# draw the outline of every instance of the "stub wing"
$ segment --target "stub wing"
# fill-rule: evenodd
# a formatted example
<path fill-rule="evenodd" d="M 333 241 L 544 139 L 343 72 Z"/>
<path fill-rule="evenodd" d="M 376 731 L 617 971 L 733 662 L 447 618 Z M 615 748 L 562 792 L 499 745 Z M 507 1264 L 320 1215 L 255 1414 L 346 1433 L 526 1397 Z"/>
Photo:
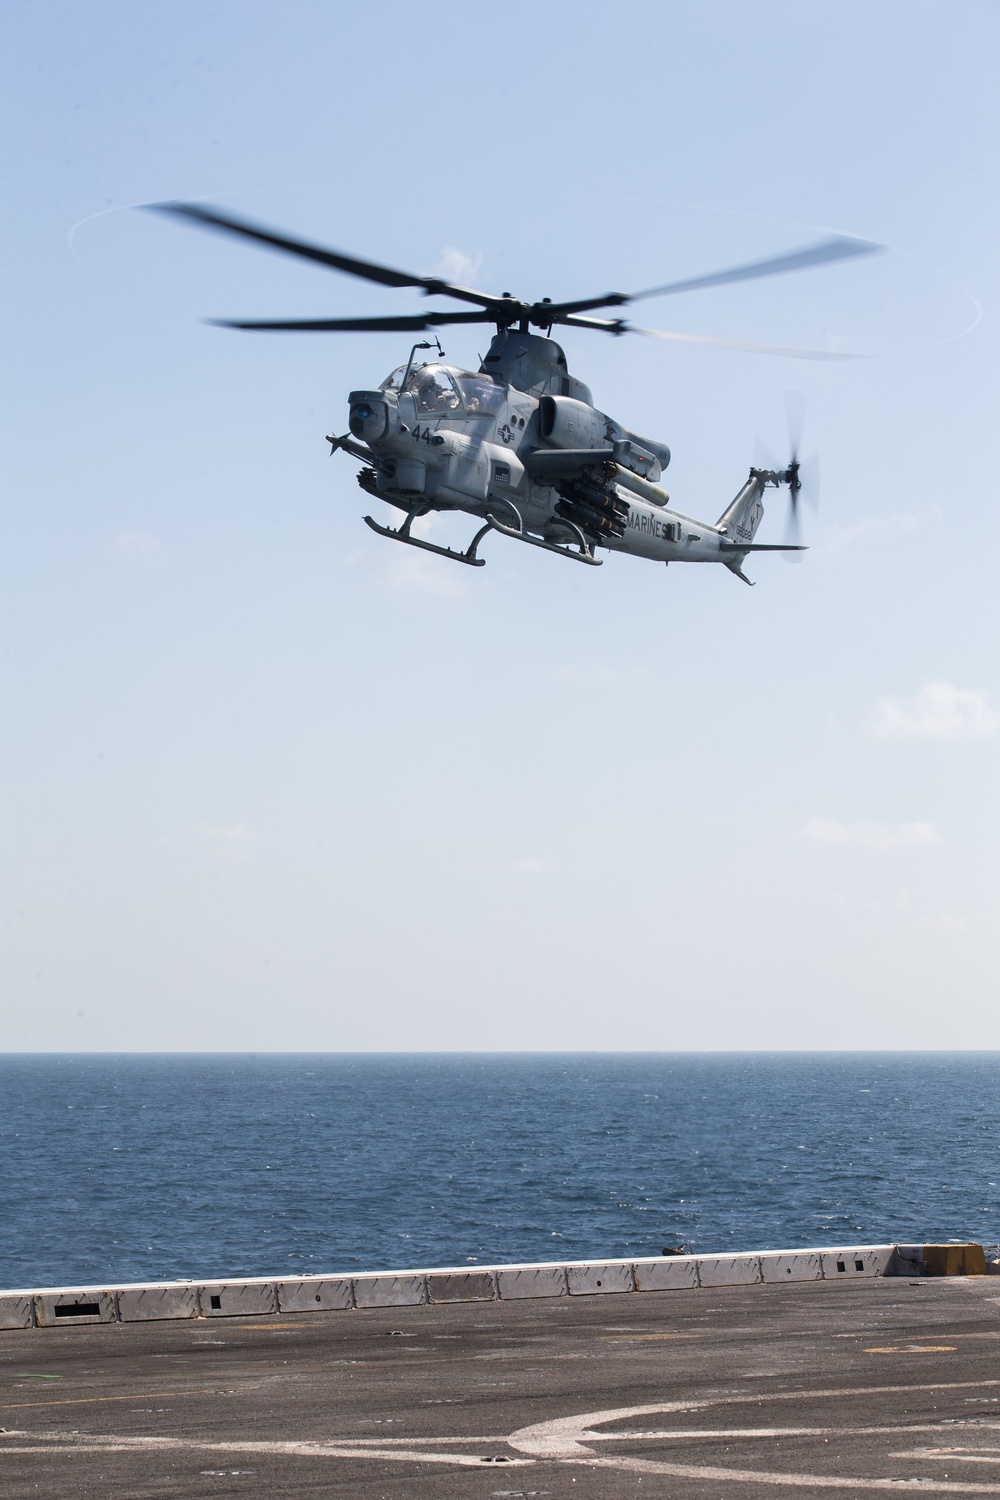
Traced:
<path fill-rule="evenodd" d="M 560 480 L 572 480 L 596 470 L 603 479 L 612 478 L 617 468 L 612 448 L 582 450 L 538 449 L 522 457 L 522 461 L 534 480 L 544 483 L 554 484 Z"/>

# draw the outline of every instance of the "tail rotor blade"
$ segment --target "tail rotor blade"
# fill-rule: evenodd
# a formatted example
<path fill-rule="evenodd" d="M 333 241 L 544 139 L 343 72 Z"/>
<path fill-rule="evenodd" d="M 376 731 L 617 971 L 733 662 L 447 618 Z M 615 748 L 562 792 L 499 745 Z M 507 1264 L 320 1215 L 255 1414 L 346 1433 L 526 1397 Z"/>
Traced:
<path fill-rule="evenodd" d="M 812 454 L 800 462 L 801 497 L 813 511 L 818 510 L 820 495 L 820 462 L 817 454 Z"/>
<path fill-rule="evenodd" d="M 798 506 L 798 491 L 790 482 L 789 489 L 789 505 L 786 522 L 785 533 L 785 543 L 791 545 L 800 545 L 801 530 Z"/>
<path fill-rule="evenodd" d="M 754 467 L 763 470 L 773 471 L 777 469 L 778 465 L 773 453 L 766 444 L 758 431 L 755 436 L 754 449 Z"/>
<path fill-rule="evenodd" d="M 799 391 L 787 391 L 784 400 L 788 433 L 790 456 L 785 474 L 789 497 L 789 505 L 786 526 L 786 543 L 799 546 L 801 535 L 801 500 L 806 499 L 815 504 L 814 484 L 817 477 L 817 462 L 813 457 L 804 463 L 800 456 L 807 409 L 806 397 Z M 800 560 L 802 554 L 788 553 L 786 558 Z"/>
<path fill-rule="evenodd" d="M 787 391 L 784 398 L 789 444 L 793 460 L 800 452 L 807 408 L 806 397 L 800 391 Z"/>
<path fill-rule="evenodd" d="M 799 503 L 803 486 L 798 461 L 794 458 L 789 465 L 788 472 L 790 476 L 788 481 L 789 501 L 785 531 L 785 545 L 801 547 L 801 521 Z M 800 563 L 804 558 L 804 551 L 784 552 L 780 555 L 787 563 Z"/>

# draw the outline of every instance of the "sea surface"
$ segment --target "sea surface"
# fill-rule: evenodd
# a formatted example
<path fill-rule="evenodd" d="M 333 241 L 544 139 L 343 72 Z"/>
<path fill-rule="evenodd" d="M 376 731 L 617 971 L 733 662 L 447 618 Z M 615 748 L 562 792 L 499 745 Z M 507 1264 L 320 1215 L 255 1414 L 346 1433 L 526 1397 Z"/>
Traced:
<path fill-rule="evenodd" d="M 1000 1054 L 850 1054 L 276 1055 L 0 1055 L 0 1288 L 173 1278 L 208 1278 L 658 1254 L 666 1246 L 700 1252 L 889 1241 L 1000 1240 Z"/>

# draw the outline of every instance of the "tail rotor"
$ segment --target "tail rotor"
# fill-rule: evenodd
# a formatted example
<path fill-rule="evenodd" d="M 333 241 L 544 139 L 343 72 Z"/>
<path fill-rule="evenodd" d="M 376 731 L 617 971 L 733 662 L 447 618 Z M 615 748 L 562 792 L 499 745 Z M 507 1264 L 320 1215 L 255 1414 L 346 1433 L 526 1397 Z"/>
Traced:
<path fill-rule="evenodd" d="M 800 457 L 806 410 L 806 399 L 800 392 L 788 392 L 784 398 L 789 439 L 790 459 L 786 469 L 781 473 L 781 482 L 787 485 L 789 493 L 789 508 L 786 529 L 786 542 L 790 545 L 800 545 L 801 527 L 800 502 L 807 501 L 814 510 L 818 507 L 819 491 L 819 459 L 813 454 L 804 461 Z M 789 560 L 802 560 L 795 554 L 785 554 Z"/>

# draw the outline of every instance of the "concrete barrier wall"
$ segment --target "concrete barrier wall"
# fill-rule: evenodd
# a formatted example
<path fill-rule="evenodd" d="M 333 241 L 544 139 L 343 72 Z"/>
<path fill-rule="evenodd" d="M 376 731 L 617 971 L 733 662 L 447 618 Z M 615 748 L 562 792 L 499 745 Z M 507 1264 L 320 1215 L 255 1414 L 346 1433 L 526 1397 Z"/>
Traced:
<path fill-rule="evenodd" d="M 809 1280 L 841 1281 L 886 1276 L 971 1275 L 1000 1272 L 1000 1263 L 988 1265 L 980 1245 L 886 1245 L 764 1251 L 737 1255 L 652 1257 L 638 1259 L 393 1271 L 283 1279 L 259 1278 L 199 1283 L 183 1282 L 0 1292 L 0 1330 L 208 1317 L 254 1316 L 419 1305 L 665 1291 L 766 1283 L 774 1285 Z"/>
<path fill-rule="evenodd" d="M 249 1315 L 267 1315 L 277 1313 L 276 1283 L 260 1281 L 238 1281 L 198 1287 L 198 1297 L 201 1316 L 210 1317 Z"/>
<path fill-rule="evenodd" d="M 636 1291 L 651 1291 L 693 1289 L 700 1285 L 698 1274 L 698 1261 L 691 1257 L 670 1257 L 656 1260 L 643 1260 L 634 1263 L 633 1271 Z"/>
<path fill-rule="evenodd" d="M 132 1287 L 120 1289 L 117 1296 L 119 1320 L 125 1322 L 197 1317 L 199 1312 L 197 1288 L 187 1285 L 154 1286 L 145 1287 Z"/>
<path fill-rule="evenodd" d="M 713 1286 L 754 1284 L 761 1282 L 760 1260 L 759 1256 L 733 1256 L 731 1257 L 715 1257 L 699 1259 L 697 1266 L 700 1286 L 707 1287 Z"/>
<path fill-rule="evenodd" d="M 360 1308 L 415 1305 L 427 1302 L 426 1273 L 387 1273 L 371 1276 L 358 1277 L 353 1279 L 355 1306 Z"/>
<path fill-rule="evenodd" d="M 817 1251 L 794 1251 L 788 1252 L 763 1253 L 760 1257 L 762 1281 L 766 1283 L 823 1279 L 822 1255 Z"/>
<path fill-rule="evenodd" d="M 502 1300 L 529 1298 L 559 1297 L 568 1294 L 567 1273 L 565 1266 L 549 1264 L 499 1268 L 497 1272 L 498 1293 Z"/>
<path fill-rule="evenodd" d="M 84 1291 L 43 1292 L 34 1297 L 35 1318 L 39 1326 L 66 1326 L 117 1321 L 116 1297 L 114 1292 L 106 1289 L 96 1289 Z"/>
<path fill-rule="evenodd" d="M 632 1262 L 615 1262 L 611 1263 L 586 1263 L 567 1266 L 568 1291 L 570 1295 L 583 1295 L 634 1292 L 635 1285 Z"/>
<path fill-rule="evenodd" d="M 33 1299 L 30 1295 L 18 1294 L 0 1295 L 0 1330 L 30 1327 L 34 1323 L 33 1310 Z"/>
<path fill-rule="evenodd" d="M 896 1259 L 896 1247 L 892 1246 L 877 1247 L 856 1247 L 852 1249 L 826 1250 L 820 1252 L 823 1278 L 828 1280 L 849 1279 L 858 1276 L 904 1274 Z M 924 1274 L 918 1263 L 917 1275 Z"/>
<path fill-rule="evenodd" d="M 496 1300 L 497 1296 L 496 1273 L 491 1270 L 484 1271 L 477 1270 L 464 1272 L 428 1273 L 427 1278 L 428 1302 L 435 1303 Z"/>
<path fill-rule="evenodd" d="M 276 1284 L 276 1293 L 279 1312 L 325 1311 L 344 1310 L 354 1307 L 352 1282 L 349 1277 L 339 1278 L 323 1278 L 283 1281 Z"/>

